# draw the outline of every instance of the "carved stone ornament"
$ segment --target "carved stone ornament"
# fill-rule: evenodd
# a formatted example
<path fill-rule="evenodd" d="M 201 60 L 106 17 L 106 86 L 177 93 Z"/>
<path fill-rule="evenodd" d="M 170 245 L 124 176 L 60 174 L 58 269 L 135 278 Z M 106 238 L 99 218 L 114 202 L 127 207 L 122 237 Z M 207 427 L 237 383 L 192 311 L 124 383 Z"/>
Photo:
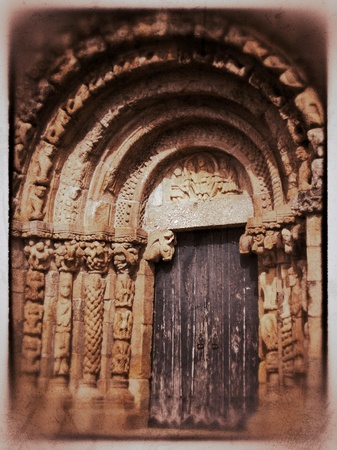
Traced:
<path fill-rule="evenodd" d="M 30 240 L 27 246 L 24 247 L 24 252 L 27 258 L 29 269 L 26 276 L 25 295 L 24 314 L 22 350 L 21 371 L 22 373 L 38 375 L 40 368 L 40 364 L 42 340 L 42 322 L 44 310 L 43 301 L 44 303 L 45 276 L 45 272 L 49 270 L 53 251 L 50 247 L 51 244 L 49 240 L 45 241 L 38 241 Z"/>
<path fill-rule="evenodd" d="M 85 298 L 84 321 L 84 334 L 85 346 L 83 366 L 83 371 L 85 375 L 93 375 L 96 377 L 100 370 L 101 362 L 101 353 L 102 335 L 103 323 L 104 301 L 103 301 L 106 282 L 99 273 L 89 273 L 85 282 Z M 90 378 L 90 381 L 95 381 Z"/>
<path fill-rule="evenodd" d="M 84 258 L 89 272 L 94 273 L 100 273 L 102 274 L 108 272 L 108 265 L 110 261 L 112 256 L 112 252 L 108 245 L 104 242 L 95 241 L 88 243 L 82 243 L 82 248 L 84 248 Z"/>
<path fill-rule="evenodd" d="M 45 186 L 37 185 L 33 185 L 31 186 L 30 197 L 30 207 L 29 220 L 41 220 L 43 219 L 45 214 L 44 211 L 43 211 L 46 199 L 45 200 L 46 192 L 47 188 Z"/>
<path fill-rule="evenodd" d="M 298 177 L 298 184 L 299 190 L 305 191 L 311 189 L 311 162 L 310 164 L 311 155 L 305 147 L 301 146 L 296 149 L 296 155 L 299 161 L 301 161 L 299 168 Z"/>
<path fill-rule="evenodd" d="M 60 275 L 59 290 L 59 294 L 56 311 L 56 324 L 55 331 L 54 354 L 54 375 L 68 375 L 69 371 L 70 344 L 71 334 L 72 299 L 72 285 L 73 281 L 72 279 L 73 275 L 69 272 L 61 272 Z"/>
<path fill-rule="evenodd" d="M 27 258 L 30 269 L 43 272 L 49 270 L 51 260 L 53 255 L 53 250 L 51 247 L 51 240 L 42 241 L 38 241 L 30 240 L 27 246 L 24 247 L 24 252 Z"/>
<path fill-rule="evenodd" d="M 134 281 L 130 278 L 129 274 L 124 272 L 125 273 L 119 273 L 116 281 L 115 298 L 115 307 L 127 307 L 131 308 L 133 303 L 135 292 L 135 285 Z"/>
<path fill-rule="evenodd" d="M 123 340 L 124 339 L 128 340 L 131 339 L 132 326 L 133 322 L 132 313 L 130 310 L 123 308 L 118 308 L 116 311 L 114 321 L 114 328 L 113 335 L 114 339 L 119 339 Z"/>
<path fill-rule="evenodd" d="M 38 150 L 38 154 L 37 159 L 34 166 L 34 179 L 36 184 L 44 186 L 49 186 L 49 177 L 50 173 L 53 163 L 53 159 L 56 153 L 57 149 L 55 146 L 44 141 L 41 141 Z"/>
<path fill-rule="evenodd" d="M 187 199 L 201 201 L 222 197 L 229 194 L 236 194 L 241 193 L 238 184 L 237 174 L 233 165 L 228 158 L 222 157 L 219 161 L 213 156 L 203 153 L 184 159 L 182 163 L 175 167 L 171 176 L 171 189 L 170 197 L 172 201 L 177 201 Z"/>
<path fill-rule="evenodd" d="M 125 341 L 115 341 L 113 349 L 112 358 L 112 375 L 127 375 L 129 371 L 130 363 L 131 351 L 131 347 L 129 343 Z"/>
<path fill-rule="evenodd" d="M 60 271 L 71 272 L 75 272 L 79 267 L 84 256 L 84 252 L 79 243 L 75 240 L 70 240 L 72 241 L 58 242 L 55 243 L 55 249 L 54 253 L 55 261 L 57 267 Z"/>
<path fill-rule="evenodd" d="M 113 257 L 113 263 L 116 270 L 118 274 L 125 273 L 129 273 L 130 269 L 138 263 L 138 249 L 129 243 L 116 243 L 111 245 Z"/>
<path fill-rule="evenodd" d="M 149 261 L 157 262 L 161 259 L 164 261 L 168 261 L 172 260 L 174 254 L 176 242 L 175 234 L 170 230 L 165 230 L 163 231 L 155 231 L 150 234 L 148 238 L 148 245 L 144 254 L 144 258 Z"/>

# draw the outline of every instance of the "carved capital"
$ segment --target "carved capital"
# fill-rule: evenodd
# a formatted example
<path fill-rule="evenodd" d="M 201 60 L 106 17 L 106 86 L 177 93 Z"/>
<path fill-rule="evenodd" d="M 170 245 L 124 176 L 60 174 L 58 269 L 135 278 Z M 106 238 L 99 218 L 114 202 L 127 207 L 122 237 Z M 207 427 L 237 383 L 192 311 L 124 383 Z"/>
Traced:
<path fill-rule="evenodd" d="M 74 240 L 69 241 L 55 243 L 55 249 L 54 253 L 55 257 L 55 262 L 57 267 L 60 272 L 74 272 L 79 269 L 81 263 L 84 255 L 84 252 L 79 243 Z"/>
<path fill-rule="evenodd" d="M 138 248 L 129 243 L 116 243 L 111 245 L 113 258 L 113 264 L 118 274 L 129 273 L 131 268 L 137 265 L 138 261 Z"/>
<path fill-rule="evenodd" d="M 107 246 L 105 242 L 94 241 L 94 242 L 80 244 L 84 251 L 84 259 L 86 263 L 89 273 L 98 273 L 103 274 L 108 271 L 108 265 L 111 259 L 112 255 L 111 249 Z"/>
<path fill-rule="evenodd" d="M 174 254 L 176 242 L 175 234 L 170 230 L 165 230 L 163 231 L 156 231 L 150 234 L 148 240 L 148 245 L 144 254 L 144 258 L 149 261 L 157 262 L 161 259 L 164 261 L 168 261 L 172 260 Z"/>
<path fill-rule="evenodd" d="M 322 194 L 321 190 L 310 190 L 306 191 L 300 191 L 298 196 L 297 203 L 295 207 L 301 214 L 314 213 L 321 213 L 323 209 L 323 201 Z"/>
<path fill-rule="evenodd" d="M 30 270 L 33 270 L 45 272 L 49 270 L 51 261 L 53 256 L 53 250 L 51 247 L 51 240 L 42 241 L 42 240 L 37 241 L 33 240 L 29 240 L 28 244 L 24 248 L 24 252 L 27 258 Z"/>

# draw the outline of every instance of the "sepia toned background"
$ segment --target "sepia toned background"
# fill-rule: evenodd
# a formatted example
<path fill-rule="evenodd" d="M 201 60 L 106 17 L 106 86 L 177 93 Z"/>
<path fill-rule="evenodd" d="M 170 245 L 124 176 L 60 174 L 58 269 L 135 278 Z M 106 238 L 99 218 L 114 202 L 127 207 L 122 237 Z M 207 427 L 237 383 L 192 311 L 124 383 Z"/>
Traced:
<path fill-rule="evenodd" d="M 285 10 L 284 11 L 280 5 L 280 9 L 272 11 L 267 10 L 255 12 L 251 14 L 235 11 L 231 12 L 234 18 L 240 16 L 246 22 L 264 29 L 266 33 L 273 37 L 276 29 L 278 36 L 282 35 L 282 41 L 292 48 L 295 42 L 299 55 L 302 51 L 304 55 L 310 55 L 310 58 L 305 58 L 306 64 L 308 64 L 308 70 L 313 76 L 314 83 L 324 94 L 324 83 L 320 82 L 325 79 L 326 67 L 326 55 L 324 43 L 326 32 L 324 19 L 318 19 L 314 17 L 314 13 L 308 15 L 303 20 L 303 14 L 300 12 L 289 12 Z M 17 76 L 20 77 L 20 67 L 26 67 L 30 61 L 29 49 L 31 48 L 31 44 L 28 26 L 28 30 L 23 28 L 22 34 L 18 33 L 16 37 L 16 45 L 21 48 L 20 58 L 20 62 L 17 66 Z M 39 26 L 44 23 L 43 14 L 32 13 L 32 28 Z M 50 27 L 45 28 L 43 34 L 38 37 L 37 40 L 45 38 L 48 34 L 53 32 Z M 20 24 L 21 14 L 17 13 L 14 23 Z M 279 32 L 280 28 L 284 31 Z"/>

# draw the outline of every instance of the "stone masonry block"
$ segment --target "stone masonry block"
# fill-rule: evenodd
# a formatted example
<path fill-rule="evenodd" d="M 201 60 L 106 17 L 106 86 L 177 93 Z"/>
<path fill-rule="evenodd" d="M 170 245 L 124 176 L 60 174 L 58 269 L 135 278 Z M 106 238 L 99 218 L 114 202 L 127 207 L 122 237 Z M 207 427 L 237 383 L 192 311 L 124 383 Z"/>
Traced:
<path fill-rule="evenodd" d="M 315 318 L 309 317 L 308 320 L 309 342 L 309 347 L 308 352 L 309 360 L 314 359 L 322 359 L 322 336 L 323 332 L 322 325 L 322 319 L 314 317 Z"/>
<path fill-rule="evenodd" d="M 138 409 L 148 409 L 149 405 L 150 393 L 149 380 L 147 379 L 130 379 L 129 382 L 129 389 L 135 400 L 135 407 Z"/>
<path fill-rule="evenodd" d="M 73 298 L 84 298 L 84 291 L 83 293 L 84 285 L 84 281 L 85 273 L 83 272 L 79 272 L 75 277 L 73 283 Z"/>
<path fill-rule="evenodd" d="M 59 272 L 57 271 L 49 271 L 46 276 L 45 279 L 45 295 L 51 297 L 55 296 L 55 298 L 58 294 L 59 282 Z"/>
<path fill-rule="evenodd" d="M 11 295 L 11 307 L 12 317 L 13 321 L 20 323 L 24 322 L 23 321 L 23 314 L 24 302 L 25 302 L 23 293 L 17 293 L 13 292 Z"/>
<path fill-rule="evenodd" d="M 133 309 L 134 319 L 134 323 L 152 324 L 153 318 L 153 299 L 154 295 L 152 286 L 149 286 L 149 289 L 141 290 L 136 288 L 136 293 L 134 301 Z"/>
<path fill-rule="evenodd" d="M 314 246 L 320 247 L 322 244 L 322 217 L 320 216 L 315 215 L 307 217 L 306 228 L 306 234 L 307 244 L 309 247 Z"/>
<path fill-rule="evenodd" d="M 309 296 L 308 301 L 308 313 L 310 317 L 321 317 L 322 315 L 322 282 L 318 281 L 311 281 L 313 282 L 308 282 L 308 292 Z"/>
<path fill-rule="evenodd" d="M 28 266 L 23 250 L 24 245 L 23 244 L 21 240 L 16 239 L 12 239 L 10 243 L 11 247 L 11 264 L 13 268 L 18 269 L 24 269 L 28 268 Z"/>
<path fill-rule="evenodd" d="M 130 378 L 149 378 L 151 373 L 151 356 L 152 334 L 152 326 L 148 325 L 140 325 L 139 329 L 135 337 L 133 334 L 132 343 L 131 357 L 130 368 Z"/>
<path fill-rule="evenodd" d="M 322 281 L 322 259 L 321 248 L 319 247 L 308 247 L 307 250 L 308 265 L 307 280 L 310 281 Z"/>
<path fill-rule="evenodd" d="M 12 271 L 12 275 L 11 286 L 12 292 L 21 293 L 25 292 L 26 272 L 25 270 L 17 269 L 13 269 Z"/>

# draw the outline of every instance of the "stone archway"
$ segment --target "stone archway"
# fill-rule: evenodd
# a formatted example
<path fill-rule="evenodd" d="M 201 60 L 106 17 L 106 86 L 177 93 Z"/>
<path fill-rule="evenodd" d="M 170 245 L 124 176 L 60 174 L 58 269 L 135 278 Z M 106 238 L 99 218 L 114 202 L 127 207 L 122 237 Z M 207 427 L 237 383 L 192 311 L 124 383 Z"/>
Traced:
<path fill-rule="evenodd" d="M 308 386 L 315 392 L 322 387 L 322 317 L 321 224 L 325 135 L 324 105 L 302 69 L 257 33 L 207 11 L 207 24 L 202 15 L 147 11 L 139 14 L 78 15 L 78 27 L 60 31 L 60 38 L 42 54 L 42 60 L 27 68 L 25 97 L 20 97 L 21 78 L 16 86 L 12 192 L 13 298 L 14 384 L 44 402 L 57 391 L 60 418 L 68 414 L 83 433 L 92 433 L 98 420 L 102 434 L 108 433 L 117 416 L 124 427 L 147 427 L 151 357 L 153 291 L 153 262 L 174 256 L 174 230 L 240 224 L 247 228 L 239 243 L 241 253 L 257 253 L 259 261 L 259 379 L 261 391 Z M 78 418 L 83 404 L 89 409 L 84 423 Z M 51 433 L 73 433 L 71 428 L 52 429 Z M 58 55 L 51 63 L 51 49 Z M 17 402 L 24 404 L 25 394 Z"/>

